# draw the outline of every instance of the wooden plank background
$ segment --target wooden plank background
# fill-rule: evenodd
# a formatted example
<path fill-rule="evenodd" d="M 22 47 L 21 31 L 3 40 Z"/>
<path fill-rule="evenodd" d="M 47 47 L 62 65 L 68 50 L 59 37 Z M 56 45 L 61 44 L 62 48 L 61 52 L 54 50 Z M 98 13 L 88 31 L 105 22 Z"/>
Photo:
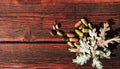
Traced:
<path fill-rule="evenodd" d="M 61 39 L 57 37 L 53 37 L 48 33 L 52 27 L 53 23 L 54 25 L 55 20 L 62 23 L 62 29 L 66 31 L 67 32 L 73 28 L 75 23 L 81 18 L 86 16 L 89 20 L 89 21 L 95 23 L 93 24 L 98 24 L 101 22 L 106 22 L 110 19 L 113 19 L 115 23 L 112 27 L 115 29 L 120 28 L 120 8 L 119 10 L 120 5 L 120 1 L 118 0 L 83 0 L 55 0 L 0 0 L 0 69 L 80 69 L 92 69 L 91 64 L 91 62 L 83 66 L 79 66 L 72 63 L 72 58 L 75 58 L 75 54 L 68 51 L 68 45 L 65 44 Z M 120 53 L 119 48 L 120 50 L 120 45 L 118 45 L 114 52 L 117 55 L 113 57 L 112 56 L 111 60 L 102 60 L 104 67 L 104 69 L 120 69 Z"/>
<path fill-rule="evenodd" d="M 0 6 L 0 41 L 52 41 L 58 41 L 61 39 L 57 39 L 55 38 L 50 36 L 49 33 L 48 33 L 55 21 L 56 20 L 59 22 L 61 22 L 63 26 L 62 28 L 67 31 L 74 27 L 74 25 L 80 18 L 84 17 L 88 17 L 89 21 L 94 22 L 92 23 L 107 22 L 107 20 L 112 18 L 115 21 L 116 25 L 115 23 L 114 27 L 119 27 L 120 23 L 120 11 L 119 6 L 120 8 L 120 3 L 78 3 L 74 3 L 67 1 L 69 2 L 53 2 L 55 1 L 49 2 L 51 1 L 44 2 L 31 0 L 26 2 L 22 1 L 21 0 L 19 4 L 14 3 L 14 1 L 10 0 L 10 2 L 1 3 Z M 69 23 L 69 27 L 68 25 Z"/>

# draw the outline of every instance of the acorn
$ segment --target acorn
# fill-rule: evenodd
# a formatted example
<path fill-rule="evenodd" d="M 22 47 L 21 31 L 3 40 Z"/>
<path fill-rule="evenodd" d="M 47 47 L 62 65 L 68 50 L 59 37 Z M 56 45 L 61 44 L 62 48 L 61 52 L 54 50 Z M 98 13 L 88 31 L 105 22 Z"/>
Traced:
<path fill-rule="evenodd" d="M 62 24 L 61 26 L 61 23 L 57 23 L 56 27 L 57 29 L 61 28 Z"/>
<path fill-rule="evenodd" d="M 49 33 L 53 36 L 57 35 L 57 31 L 52 29 Z"/>
<path fill-rule="evenodd" d="M 88 26 L 87 21 L 83 18 L 82 17 L 81 21 L 87 28 Z"/>
<path fill-rule="evenodd" d="M 64 41 L 69 41 L 69 38 L 67 36 L 63 36 L 62 39 Z"/>
<path fill-rule="evenodd" d="M 76 34 L 80 36 L 83 36 L 83 34 L 80 30 L 76 29 L 75 30 Z"/>
<path fill-rule="evenodd" d="M 70 37 L 75 37 L 75 34 L 70 32 L 68 34 L 67 32 L 67 37 L 72 38 Z"/>
<path fill-rule="evenodd" d="M 55 23 L 57 24 L 53 25 L 53 29 L 56 30 L 61 28 L 61 23 Z"/>
<path fill-rule="evenodd" d="M 73 44 L 80 45 L 80 42 L 76 42 Z"/>
<path fill-rule="evenodd" d="M 58 36 L 64 36 L 65 34 L 66 33 L 62 30 L 58 30 L 57 33 Z"/>
<path fill-rule="evenodd" d="M 82 32 L 84 33 L 88 33 L 89 31 L 89 29 L 87 28 L 82 28 Z"/>
<path fill-rule="evenodd" d="M 69 38 L 69 41 L 74 42 L 78 42 L 80 40 L 77 38 Z"/>
<path fill-rule="evenodd" d="M 84 26 L 85 25 L 82 25 L 77 29 L 81 30 Z"/>
<path fill-rule="evenodd" d="M 75 24 L 75 28 L 79 28 L 82 24 L 81 21 L 79 21 Z"/>
<path fill-rule="evenodd" d="M 71 41 L 67 42 L 67 44 L 71 47 L 69 48 L 74 48 L 75 47 L 73 42 L 69 42 Z"/>
<path fill-rule="evenodd" d="M 57 30 L 54 24 L 53 26 L 53 30 Z"/>
<path fill-rule="evenodd" d="M 90 23 L 88 23 L 88 26 L 91 30 L 92 28 L 92 24 Z"/>

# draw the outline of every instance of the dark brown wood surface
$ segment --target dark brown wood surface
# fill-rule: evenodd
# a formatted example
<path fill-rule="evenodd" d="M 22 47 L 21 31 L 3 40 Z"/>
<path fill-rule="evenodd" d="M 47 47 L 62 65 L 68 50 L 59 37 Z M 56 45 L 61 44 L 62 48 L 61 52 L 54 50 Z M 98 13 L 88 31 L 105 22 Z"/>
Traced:
<path fill-rule="evenodd" d="M 56 40 L 58 41 L 61 39 L 55 39 L 55 38 L 50 36 L 49 33 L 49 32 L 52 27 L 52 26 L 55 22 L 55 20 L 62 23 L 63 27 L 61 28 L 67 31 L 66 32 L 72 28 L 74 28 L 74 24 L 81 18 L 83 17 L 87 17 L 89 20 L 91 22 L 99 24 L 101 22 L 107 22 L 107 20 L 112 18 L 115 22 L 115 25 L 112 27 L 118 28 L 120 24 L 120 11 L 119 6 L 120 8 L 120 3 L 83 3 L 61 2 L 46 2 L 36 1 L 32 0 L 34 1 L 28 1 L 26 2 L 22 1 L 21 0 L 19 4 L 14 3 L 14 1 L 6 4 L 2 3 L 0 5 L 0 41 L 49 41 L 53 40 L 52 41 Z"/>
<path fill-rule="evenodd" d="M 80 69 L 78 68 L 87 69 L 94 69 L 91 66 L 91 61 L 87 64 L 83 66 L 79 66 L 72 63 L 72 59 L 75 58 L 75 53 L 70 53 L 68 50 L 68 46 L 65 44 L 54 44 L 50 43 L 52 44 L 0 44 L 0 69 L 7 68 L 14 68 L 18 69 L 16 68 L 25 69 L 23 68 L 28 69 L 38 69 L 36 68 L 41 69 Z M 104 69 L 118 69 L 120 68 L 119 64 L 120 66 L 120 60 L 119 62 L 120 54 L 120 50 L 119 52 L 120 46 L 118 46 L 118 50 L 117 48 L 114 52 L 115 55 L 116 53 L 116 56 L 113 56 L 111 59 L 107 60 L 101 60 L 104 66 Z"/>
<path fill-rule="evenodd" d="M 98 24 L 101 22 L 106 22 L 110 19 L 114 19 L 113 20 L 115 24 L 112 26 L 114 30 L 115 29 L 120 28 L 120 1 L 118 0 L 83 0 L 55 0 L 0 0 L 0 69 L 93 69 L 91 66 L 91 62 L 83 66 L 79 66 L 72 63 L 72 59 L 75 58 L 75 53 L 70 53 L 68 50 L 68 45 L 63 42 L 62 42 L 61 38 L 57 37 L 52 37 L 49 33 L 50 30 L 55 22 L 55 20 L 62 23 L 62 29 L 66 32 L 67 32 L 73 28 L 74 28 L 74 24 L 80 19 L 83 17 L 88 17 L 89 21 L 95 23 L 93 24 Z M 104 69 L 120 69 L 120 45 L 118 45 L 116 49 L 112 52 L 117 55 L 113 57 L 109 60 L 102 60 L 104 67 Z"/>

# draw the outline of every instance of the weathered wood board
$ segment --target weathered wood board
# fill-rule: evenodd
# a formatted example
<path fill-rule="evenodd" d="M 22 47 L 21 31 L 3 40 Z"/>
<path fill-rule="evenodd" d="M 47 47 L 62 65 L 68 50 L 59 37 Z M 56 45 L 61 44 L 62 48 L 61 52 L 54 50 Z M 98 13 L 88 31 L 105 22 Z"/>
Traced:
<path fill-rule="evenodd" d="M 75 53 L 70 53 L 68 50 L 68 45 L 64 42 L 58 37 L 52 37 L 49 33 L 52 27 L 56 20 L 62 23 L 62 29 L 66 32 L 73 29 L 74 28 L 74 24 L 83 17 L 88 17 L 89 21 L 95 23 L 93 24 L 98 24 L 102 22 L 106 22 L 110 19 L 114 20 L 111 22 L 116 24 L 112 25 L 113 29 L 115 29 L 120 28 L 120 8 L 119 10 L 120 4 L 120 0 L 83 0 L 54 0 L 0 0 L 0 69 L 93 69 L 91 65 L 91 61 L 87 64 L 83 66 L 79 66 L 72 63 L 72 59 L 75 58 Z M 116 47 L 118 48 L 113 51 L 116 56 L 114 56 L 109 60 L 102 60 L 103 66 L 104 64 L 104 69 L 120 69 L 120 44 Z"/>

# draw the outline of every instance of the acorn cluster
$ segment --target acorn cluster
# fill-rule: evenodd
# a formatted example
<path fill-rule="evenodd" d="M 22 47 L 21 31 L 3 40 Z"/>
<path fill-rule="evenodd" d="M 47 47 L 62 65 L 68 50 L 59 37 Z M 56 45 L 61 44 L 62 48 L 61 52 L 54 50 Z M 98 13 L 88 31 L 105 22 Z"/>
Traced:
<path fill-rule="evenodd" d="M 89 34 L 88 34 L 90 29 L 92 29 L 92 27 L 91 23 L 90 23 L 84 18 L 81 19 L 81 20 L 76 23 L 75 23 L 74 27 L 74 31 L 71 31 L 66 33 L 62 30 L 61 29 L 61 25 L 62 27 L 61 23 L 55 23 L 53 26 L 51 31 L 50 32 L 51 35 L 54 36 L 58 36 L 63 37 L 61 38 L 65 41 L 67 41 L 67 44 L 71 47 L 69 48 L 73 48 L 77 47 L 73 45 L 78 44 L 76 45 L 80 44 L 79 41 L 79 39 L 83 38 L 87 36 L 89 36 Z"/>

